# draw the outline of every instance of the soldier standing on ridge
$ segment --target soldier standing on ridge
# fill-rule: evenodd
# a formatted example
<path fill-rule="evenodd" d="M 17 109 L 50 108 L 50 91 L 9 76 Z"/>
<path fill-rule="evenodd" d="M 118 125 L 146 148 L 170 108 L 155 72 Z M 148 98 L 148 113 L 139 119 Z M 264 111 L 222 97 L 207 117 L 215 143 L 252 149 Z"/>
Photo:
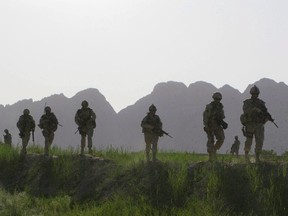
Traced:
<path fill-rule="evenodd" d="M 42 133 L 45 139 L 44 155 L 47 156 L 49 155 L 49 151 L 50 147 L 53 142 L 54 138 L 54 133 L 57 129 L 58 125 L 58 121 L 54 113 L 52 111 L 51 113 L 51 108 L 48 106 L 47 105 L 44 109 L 45 115 L 44 113 L 41 117 L 38 125 L 41 130 L 42 128 Z"/>
<path fill-rule="evenodd" d="M 234 154 L 235 153 L 238 158 L 239 153 L 240 141 L 238 140 L 238 136 L 235 136 L 235 140 L 231 147 L 231 151 L 230 152 L 233 156 Z"/>
<path fill-rule="evenodd" d="M 223 120 L 225 117 L 222 102 L 221 104 L 222 97 L 221 93 L 217 92 L 212 95 L 213 101 L 207 105 L 203 114 L 204 131 L 206 132 L 208 140 L 207 143 L 207 151 L 209 155 L 209 161 L 212 161 L 216 159 L 216 154 L 217 150 L 219 150 L 223 143 L 225 138 L 224 131 L 228 126 L 228 124 Z M 216 137 L 216 142 L 215 144 L 214 137 Z"/>
<path fill-rule="evenodd" d="M 96 115 L 92 109 L 88 107 L 88 102 L 85 100 L 81 102 L 82 108 L 77 110 L 76 114 L 75 115 L 75 122 L 78 126 L 78 130 L 81 136 L 81 155 L 84 155 L 84 151 L 86 140 L 86 136 L 88 136 L 88 142 L 89 154 L 92 154 L 92 139 L 94 130 L 96 127 Z"/>
<path fill-rule="evenodd" d="M 30 114 L 30 112 L 28 109 L 24 109 L 23 113 L 24 114 L 20 116 L 18 122 L 17 121 L 17 126 L 19 130 L 20 131 L 19 136 L 22 140 L 22 146 L 21 155 L 25 156 L 27 153 L 26 147 L 27 147 L 30 137 L 31 133 L 29 132 L 32 132 L 32 137 L 34 142 L 34 140 L 35 122 L 33 118 Z"/>
<path fill-rule="evenodd" d="M 152 146 L 152 161 L 155 162 L 156 160 L 157 146 L 159 138 L 159 137 L 163 136 L 162 125 L 161 119 L 160 118 L 156 113 L 157 109 L 153 104 L 149 107 L 149 111 L 147 114 L 143 119 L 141 123 L 142 131 L 144 133 L 144 137 L 146 145 L 146 158 L 148 163 L 150 160 L 150 155 L 151 144 Z"/>
<path fill-rule="evenodd" d="M 12 146 L 12 138 L 11 134 L 10 134 L 8 129 L 6 129 L 4 130 L 5 134 L 3 135 L 4 139 L 4 144 L 5 144 L 10 147 Z"/>
<path fill-rule="evenodd" d="M 255 152 L 256 162 L 260 162 L 260 155 L 262 151 L 264 139 L 264 125 L 268 120 L 274 122 L 272 118 L 265 105 L 265 102 L 258 98 L 260 92 L 258 87 L 255 84 L 250 90 L 251 98 L 244 101 L 243 104 L 243 113 L 240 118 L 241 123 L 244 127 L 244 133 L 246 137 L 245 145 L 244 149 L 245 153 L 245 158 L 247 163 L 250 163 L 249 156 L 249 152 L 252 146 L 253 136 L 255 136 L 255 143 L 256 141 Z"/>

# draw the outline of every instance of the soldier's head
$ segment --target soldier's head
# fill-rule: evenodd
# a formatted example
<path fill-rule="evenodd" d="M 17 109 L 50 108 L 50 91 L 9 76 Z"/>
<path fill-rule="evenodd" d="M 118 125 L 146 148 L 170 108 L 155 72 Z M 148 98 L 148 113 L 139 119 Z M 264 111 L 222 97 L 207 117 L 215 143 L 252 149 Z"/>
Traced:
<path fill-rule="evenodd" d="M 5 133 L 9 133 L 8 129 L 5 129 L 4 131 Z"/>
<path fill-rule="evenodd" d="M 23 114 L 25 115 L 29 115 L 30 113 L 29 109 L 24 109 Z"/>
<path fill-rule="evenodd" d="M 238 136 L 235 136 L 236 141 L 238 138 Z"/>
<path fill-rule="evenodd" d="M 157 109 L 155 105 L 153 103 L 149 108 L 149 112 L 154 113 L 156 113 Z"/>
<path fill-rule="evenodd" d="M 257 98 L 259 96 L 260 92 L 259 88 L 255 85 L 250 89 L 251 98 L 252 97 L 253 98 Z"/>
<path fill-rule="evenodd" d="M 215 92 L 212 97 L 215 101 L 221 101 L 222 100 L 222 96 L 220 92 Z"/>
<path fill-rule="evenodd" d="M 81 105 L 83 108 L 87 108 L 88 107 L 88 103 L 85 99 L 84 101 L 82 101 Z"/>
<path fill-rule="evenodd" d="M 51 107 L 47 106 L 44 108 L 45 113 L 51 113 Z"/>

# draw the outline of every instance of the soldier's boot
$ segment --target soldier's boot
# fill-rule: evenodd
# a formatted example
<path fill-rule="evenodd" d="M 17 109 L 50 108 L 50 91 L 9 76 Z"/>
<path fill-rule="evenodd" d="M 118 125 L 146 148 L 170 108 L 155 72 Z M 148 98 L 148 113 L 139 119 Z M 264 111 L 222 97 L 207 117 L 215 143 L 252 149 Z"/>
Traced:
<path fill-rule="evenodd" d="M 251 163 L 249 157 L 249 152 L 245 151 L 245 161 L 248 165 L 249 164 Z"/>
<path fill-rule="evenodd" d="M 45 144 L 44 150 L 44 154 L 45 156 L 49 156 L 49 145 L 47 144 Z"/>
<path fill-rule="evenodd" d="M 209 161 L 211 162 L 215 162 L 213 161 L 217 160 L 216 153 L 216 151 L 217 150 L 213 149 L 208 152 L 209 157 Z"/>
<path fill-rule="evenodd" d="M 149 153 L 146 153 L 146 161 L 149 162 L 150 162 L 150 157 Z"/>
<path fill-rule="evenodd" d="M 20 155 L 22 156 L 26 156 L 27 152 L 26 147 L 23 147 L 21 150 Z"/>
<path fill-rule="evenodd" d="M 157 153 L 153 152 L 152 157 L 152 162 L 156 162 L 156 154 Z"/>
<path fill-rule="evenodd" d="M 88 153 L 91 154 L 93 153 L 93 151 L 91 147 L 89 147 Z"/>
<path fill-rule="evenodd" d="M 213 157 L 212 152 L 208 152 L 209 160 L 211 163 L 213 161 Z"/>
<path fill-rule="evenodd" d="M 256 163 L 260 163 L 261 162 L 260 157 L 260 153 L 255 153 L 255 159 Z"/>
<path fill-rule="evenodd" d="M 81 146 L 81 150 L 80 155 L 83 156 L 84 154 L 84 147 Z"/>
<path fill-rule="evenodd" d="M 217 161 L 217 150 L 215 148 L 213 151 L 213 155 L 214 161 Z"/>

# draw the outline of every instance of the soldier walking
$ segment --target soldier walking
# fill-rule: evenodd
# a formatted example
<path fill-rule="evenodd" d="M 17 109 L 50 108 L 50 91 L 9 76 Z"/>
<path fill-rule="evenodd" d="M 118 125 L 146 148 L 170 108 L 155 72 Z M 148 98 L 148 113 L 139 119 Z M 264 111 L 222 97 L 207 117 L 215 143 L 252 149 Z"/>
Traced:
<path fill-rule="evenodd" d="M 155 105 L 152 104 L 149 108 L 149 112 L 147 114 L 143 119 L 141 123 L 142 131 L 144 134 L 144 138 L 146 145 L 146 150 L 145 148 L 146 154 L 146 159 L 148 163 L 150 160 L 150 155 L 151 145 L 152 147 L 152 161 L 155 162 L 156 160 L 157 148 L 159 137 L 163 136 L 162 125 L 161 119 L 160 118 L 156 113 L 157 109 L 156 109 Z"/>
<path fill-rule="evenodd" d="M 208 139 L 207 144 L 207 151 L 209 155 L 209 161 L 212 161 L 216 159 L 216 154 L 217 150 L 219 150 L 223 143 L 225 138 L 224 131 L 223 129 L 227 129 L 228 125 L 224 120 L 225 117 L 224 112 L 223 105 L 220 101 L 222 100 L 222 96 L 221 93 L 217 92 L 212 95 L 213 101 L 207 105 L 203 113 L 204 132 L 205 131 Z M 214 137 L 216 138 L 216 142 L 215 144 Z"/>
<path fill-rule="evenodd" d="M 237 158 L 239 154 L 239 152 L 240 142 L 237 135 L 236 137 L 235 135 L 235 139 L 233 144 L 232 144 L 230 153 L 233 155 L 236 154 Z"/>
<path fill-rule="evenodd" d="M 51 113 L 51 108 L 48 106 L 47 105 L 44 109 L 44 113 L 45 112 L 41 117 L 38 125 L 41 130 L 42 128 L 42 133 L 45 139 L 44 155 L 47 156 L 49 156 L 49 150 L 51 145 L 52 145 L 54 138 L 54 133 L 57 129 L 58 125 L 58 121 L 54 113 L 52 111 Z"/>
<path fill-rule="evenodd" d="M 22 140 L 22 146 L 21 155 L 25 156 L 27 153 L 27 152 L 26 148 L 30 139 L 31 133 L 32 131 L 32 137 L 34 142 L 34 140 L 35 122 L 33 118 L 30 114 L 30 113 L 29 109 L 24 109 L 23 113 L 24 114 L 20 116 L 18 122 L 17 121 L 17 126 L 19 130 L 20 131 L 19 136 Z"/>
<path fill-rule="evenodd" d="M 260 155 L 262 151 L 264 139 L 264 125 L 268 120 L 274 122 L 269 112 L 268 112 L 264 101 L 258 98 L 260 92 L 258 87 L 255 85 L 250 89 L 251 99 L 246 99 L 243 103 L 243 113 L 240 118 L 242 124 L 244 128 L 244 131 L 246 138 L 244 150 L 245 152 L 245 159 L 247 163 L 250 163 L 249 156 L 249 152 L 252 145 L 253 137 L 255 137 L 256 146 L 255 147 L 255 154 L 256 162 L 260 162 Z"/>
<path fill-rule="evenodd" d="M 3 135 L 4 139 L 4 144 L 10 147 L 12 146 L 12 135 L 10 134 L 8 129 L 6 129 L 4 130 L 5 134 Z"/>
<path fill-rule="evenodd" d="M 88 138 L 88 144 L 89 154 L 92 154 L 92 139 L 94 131 L 94 130 L 96 127 L 96 115 L 92 109 L 88 107 L 88 102 L 85 100 L 81 102 L 82 108 L 77 110 L 77 111 L 75 115 L 75 122 L 78 126 L 78 130 L 81 136 L 81 155 L 84 155 L 84 150 L 86 143 L 86 135 Z"/>

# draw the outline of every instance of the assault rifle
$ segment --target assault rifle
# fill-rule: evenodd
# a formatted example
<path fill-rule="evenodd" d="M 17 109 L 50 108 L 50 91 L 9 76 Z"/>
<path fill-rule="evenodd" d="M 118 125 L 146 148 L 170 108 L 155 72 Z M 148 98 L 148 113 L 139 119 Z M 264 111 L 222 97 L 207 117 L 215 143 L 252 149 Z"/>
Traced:
<path fill-rule="evenodd" d="M 169 134 L 169 133 L 165 131 L 160 128 L 160 130 L 159 128 L 160 132 L 170 137 L 170 138 L 174 138 L 170 135 Z"/>
<path fill-rule="evenodd" d="M 35 143 L 34 130 L 33 131 L 32 129 L 32 139 L 34 145 Z"/>
<path fill-rule="evenodd" d="M 271 114 L 267 112 L 266 115 L 267 115 L 267 119 L 273 123 L 277 128 L 279 128 L 277 124 L 275 123 L 273 118 L 272 118 Z"/>

